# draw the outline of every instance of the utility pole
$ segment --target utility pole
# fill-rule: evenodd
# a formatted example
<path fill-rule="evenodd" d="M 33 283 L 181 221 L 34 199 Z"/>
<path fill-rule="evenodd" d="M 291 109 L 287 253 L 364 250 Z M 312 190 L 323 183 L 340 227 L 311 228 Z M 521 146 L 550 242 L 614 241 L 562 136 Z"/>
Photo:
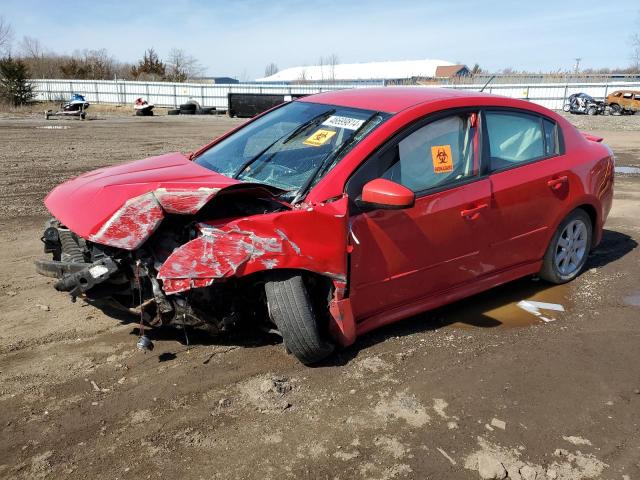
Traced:
<path fill-rule="evenodd" d="M 580 63 L 581 62 L 581 58 L 579 57 L 577 58 L 575 58 L 575 62 L 574 73 L 578 75 Z"/>

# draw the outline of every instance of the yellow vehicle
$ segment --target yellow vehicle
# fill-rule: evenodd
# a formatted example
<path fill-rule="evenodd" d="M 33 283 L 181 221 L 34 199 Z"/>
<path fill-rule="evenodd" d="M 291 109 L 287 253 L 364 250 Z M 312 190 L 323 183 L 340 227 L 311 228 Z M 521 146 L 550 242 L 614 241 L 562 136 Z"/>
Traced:
<path fill-rule="evenodd" d="M 636 112 L 640 111 L 640 91 L 626 90 L 619 90 L 613 92 L 606 97 L 606 103 L 609 107 L 611 115 L 629 114 L 633 114 Z"/>

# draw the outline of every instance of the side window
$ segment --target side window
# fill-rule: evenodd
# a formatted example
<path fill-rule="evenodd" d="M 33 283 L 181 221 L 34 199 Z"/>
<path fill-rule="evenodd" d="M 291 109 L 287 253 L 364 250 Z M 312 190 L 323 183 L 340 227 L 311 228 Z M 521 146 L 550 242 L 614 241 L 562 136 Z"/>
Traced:
<path fill-rule="evenodd" d="M 419 192 L 446 184 L 478 174 L 478 162 L 475 155 L 474 140 L 476 133 L 476 113 L 466 113 L 448 117 L 434 121 L 424 126 L 402 139 L 397 146 L 393 163 L 383 171 L 381 177 L 403 185 L 415 192 Z"/>
<path fill-rule="evenodd" d="M 629 92 L 626 92 L 623 94 L 623 98 L 626 98 L 631 99 L 633 95 Z"/>
<path fill-rule="evenodd" d="M 636 100 L 640 100 L 640 94 L 635 94 L 634 99 Z"/>
<path fill-rule="evenodd" d="M 497 170 L 542 158 L 548 155 L 545 151 L 545 132 L 543 132 L 543 123 L 540 117 L 523 113 L 488 111 L 485 115 L 487 136 L 491 170 Z"/>

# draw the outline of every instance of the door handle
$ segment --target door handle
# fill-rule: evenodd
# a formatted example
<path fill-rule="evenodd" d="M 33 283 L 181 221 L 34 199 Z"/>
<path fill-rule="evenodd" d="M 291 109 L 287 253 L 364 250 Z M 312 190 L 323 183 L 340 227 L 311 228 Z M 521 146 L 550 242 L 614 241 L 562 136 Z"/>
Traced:
<path fill-rule="evenodd" d="M 568 183 L 568 176 L 564 175 L 566 176 L 561 176 L 547 181 L 547 184 L 551 189 L 556 190 L 560 189 L 563 185 Z"/>
<path fill-rule="evenodd" d="M 472 208 L 461 210 L 460 214 L 462 215 L 460 216 L 469 220 L 476 220 L 480 215 L 481 210 L 488 208 L 488 204 L 481 204 Z"/>

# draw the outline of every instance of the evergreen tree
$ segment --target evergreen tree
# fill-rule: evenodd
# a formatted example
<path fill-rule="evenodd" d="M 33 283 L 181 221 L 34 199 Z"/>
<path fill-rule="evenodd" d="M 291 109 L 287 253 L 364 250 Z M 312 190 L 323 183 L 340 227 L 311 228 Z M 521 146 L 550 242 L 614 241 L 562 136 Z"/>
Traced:
<path fill-rule="evenodd" d="M 15 106 L 23 105 L 31 102 L 35 96 L 32 85 L 28 82 L 29 76 L 29 72 L 25 63 L 20 60 L 13 59 L 10 55 L 0 59 L 0 98 L 6 102 L 13 104 Z"/>

